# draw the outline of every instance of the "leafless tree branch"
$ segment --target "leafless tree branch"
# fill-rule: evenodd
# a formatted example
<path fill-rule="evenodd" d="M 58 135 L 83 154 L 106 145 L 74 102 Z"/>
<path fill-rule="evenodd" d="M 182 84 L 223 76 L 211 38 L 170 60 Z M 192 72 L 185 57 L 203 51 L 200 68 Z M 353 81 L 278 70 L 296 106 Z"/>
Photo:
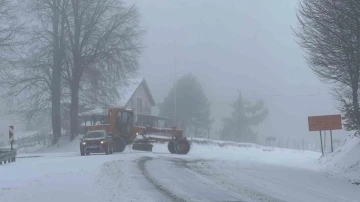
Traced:
<path fill-rule="evenodd" d="M 306 54 L 306 58 L 309 65 L 313 72 L 324 82 L 332 84 L 333 95 L 340 105 L 340 109 L 344 112 L 347 122 L 346 128 L 350 130 L 360 130 L 359 91 L 360 61 L 360 3 L 355 0 L 323 0 L 319 1 L 315 0 L 303 0 L 299 5 L 297 16 L 299 24 L 297 28 L 293 30 L 298 40 L 298 44 L 302 47 Z"/>

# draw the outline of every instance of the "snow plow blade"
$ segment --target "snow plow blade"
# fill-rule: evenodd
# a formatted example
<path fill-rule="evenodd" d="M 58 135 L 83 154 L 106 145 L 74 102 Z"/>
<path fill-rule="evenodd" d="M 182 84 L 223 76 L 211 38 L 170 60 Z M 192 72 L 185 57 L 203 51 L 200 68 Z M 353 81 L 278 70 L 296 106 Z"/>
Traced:
<path fill-rule="evenodd" d="M 134 143 L 132 147 L 133 150 L 144 151 L 148 151 L 152 152 L 153 145 L 149 143 Z"/>

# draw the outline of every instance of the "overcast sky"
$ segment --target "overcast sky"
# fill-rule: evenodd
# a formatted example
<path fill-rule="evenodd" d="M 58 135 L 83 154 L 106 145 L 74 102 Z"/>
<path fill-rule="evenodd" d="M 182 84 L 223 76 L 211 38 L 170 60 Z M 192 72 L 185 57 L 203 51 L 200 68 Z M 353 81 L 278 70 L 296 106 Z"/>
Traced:
<path fill-rule="evenodd" d="M 175 1 L 161 0 L 134 0 L 139 7 L 142 17 L 142 22 L 147 31 L 144 42 L 146 47 L 141 58 L 141 72 L 148 82 L 156 102 L 161 102 L 172 86 L 175 75 L 175 58 L 176 56 L 177 77 L 190 72 L 197 76 L 212 103 L 212 115 L 217 121 L 215 127 L 220 129 L 222 117 L 230 115 L 229 103 L 236 98 L 237 89 L 241 90 L 245 97 L 260 97 L 264 99 L 270 111 L 269 117 L 258 130 L 262 137 L 270 136 L 302 138 L 303 137 L 318 140 L 318 133 L 308 133 L 307 116 L 340 113 L 335 109 L 336 104 L 330 94 L 328 86 L 321 83 L 307 65 L 302 55 L 302 51 L 296 43 L 291 27 L 296 25 L 296 14 L 297 0 L 179 0 Z M 343 132 L 337 131 L 334 133 L 343 136 Z M 314 94 L 318 96 L 300 96 Z"/>
<path fill-rule="evenodd" d="M 308 115 L 338 114 L 333 99 L 329 92 L 329 86 L 322 84 L 316 77 L 307 65 L 302 55 L 302 51 L 296 43 L 291 27 L 296 25 L 296 14 L 297 0 L 161 0 L 125 0 L 129 3 L 135 3 L 140 9 L 142 26 L 147 30 L 144 40 L 145 48 L 140 60 L 141 73 L 146 79 L 157 103 L 162 101 L 173 85 L 175 76 L 175 57 L 178 77 L 187 73 L 192 73 L 197 76 L 212 104 L 212 115 L 216 120 L 214 128 L 220 130 L 221 126 L 221 119 L 231 113 L 229 105 L 236 97 L 238 89 L 242 91 L 244 96 L 252 99 L 263 98 L 270 112 L 266 121 L 259 127 L 260 141 L 269 136 L 275 136 L 284 141 L 288 136 L 299 140 L 303 138 L 319 141 L 318 132 L 308 132 L 307 119 Z M 6 131 L 9 124 L 2 121 L 9 121 L 9 117 L 1 117 L 1 131 Z M 335 138 L 343 137 L 349 132 L 335 131 Z"/>

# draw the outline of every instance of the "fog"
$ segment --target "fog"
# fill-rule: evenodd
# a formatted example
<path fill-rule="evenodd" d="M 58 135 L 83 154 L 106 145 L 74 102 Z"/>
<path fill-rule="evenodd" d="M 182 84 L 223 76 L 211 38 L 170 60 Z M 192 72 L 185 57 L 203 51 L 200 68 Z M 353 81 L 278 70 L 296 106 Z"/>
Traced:
<path fill-rule="evenodd" d="M 264 143 L 265 138 L 269 136 L 275 136 L 284 143 L 288 137 L 298 141 L 305 139 L 310 142 L 319 142 L 319 136 L 317 132 L 308 132 L 307 117 L 313 115 L 337 114 L 336 103 L 329 92 L 330 85 L 322 84 L 307 65 L 302 51 L 296 42 L 291 27 L 296 28 L 296 14 L 297 0 L 228 0 L 224 1 L 212 0 L 180 0 L 176 1 L 154 0 L 126 0 L 128 4 L 135 3 L 140 9 L 142 26 L 147 30 L 144 36 L 144 48 L 140 61 L 140 73 L 147 81 L 156 102 L 160 103 L 171 89 L 176 79 L 187 73 L 195 74 L 202 85 L 211 103 L 212 117 L 216 119 L 211 132 L 211 137 L 217 139 L 222 126 L 222 117 L 230 116 L 231 112 L 229 105 L 237 96 L 237 90 L 241 91 L 244 97 L 255 100 L 263 99 L 270 113 L 267 119 L 257 129 L 259 136 L 259 142 Z M 8 125 L 16 125 L 16 129 L 23 128 L 16 117 L 2 116 L 1 120 L 0 132 L 7 134 Z M 334 131 L 334 138 L 341 139 L 351 132 L 339 131 Z"/>
<path fill-rule="evenodd" d="M 261 98 L 265 101 L 270 113 L 265 122 L 258 128 L 259 136 L 259 141 L 263 142 L 266 136 L 275 136 L 279 139 L 284 139 L 288 137 L 299 140 L 303 138 L 309 141 L 318 141 L 319 137 L 318 132 L 308 132 L 307 116 L 340 113 L 336 108 L 336 104 L 329 92 L 329 85 L 322 84 L 307 65 L 302 52 L 296 42 L 291 27 L 296 27 L 296 8 L 299 1 L 293 0 L 279 0 L 275 1 L 259 0 L 254 1 L 236 0 L 217 1 L 217 0 L 177 1 L 153 0 L 151 1 L 135 1 L 139 7 L 142 17 L 142 22 L 147 31 L 144 42 L 146 47 L 141 58 L 141 72 L 149 84 L 156 102 L 161 102 L 173 85 L 176 65 L 177 77 L 190 72 L 197 76 L 212 103 L 212 115 L 216 120 L 212 136 L 216 138 L 216 131 L 222 127 L 221 118 L 231 114 L 229 105 L 237 95 L 237 90 L 241 90 L 244 96 L 251 99 Z M 334 138 L 342 139 L 350 132 L 334 131 Z"/>

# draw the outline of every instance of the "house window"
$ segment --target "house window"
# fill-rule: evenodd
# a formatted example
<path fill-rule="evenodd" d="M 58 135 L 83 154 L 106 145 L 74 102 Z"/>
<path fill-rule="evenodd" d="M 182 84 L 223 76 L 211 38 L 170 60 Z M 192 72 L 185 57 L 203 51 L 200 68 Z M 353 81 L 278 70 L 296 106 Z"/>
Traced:
<path fill-rule="evenodd" d="M 137 109 L 140 114 L 142 111 L 142 99 L 141 98 L 137 98 L 137 108 L 139 109 Z"/>
<path fill-rule="evenodd" d="M 145 102 L 145 110 L 148 114 L 149 112 L 149 107 L 147 99 Z"/>

